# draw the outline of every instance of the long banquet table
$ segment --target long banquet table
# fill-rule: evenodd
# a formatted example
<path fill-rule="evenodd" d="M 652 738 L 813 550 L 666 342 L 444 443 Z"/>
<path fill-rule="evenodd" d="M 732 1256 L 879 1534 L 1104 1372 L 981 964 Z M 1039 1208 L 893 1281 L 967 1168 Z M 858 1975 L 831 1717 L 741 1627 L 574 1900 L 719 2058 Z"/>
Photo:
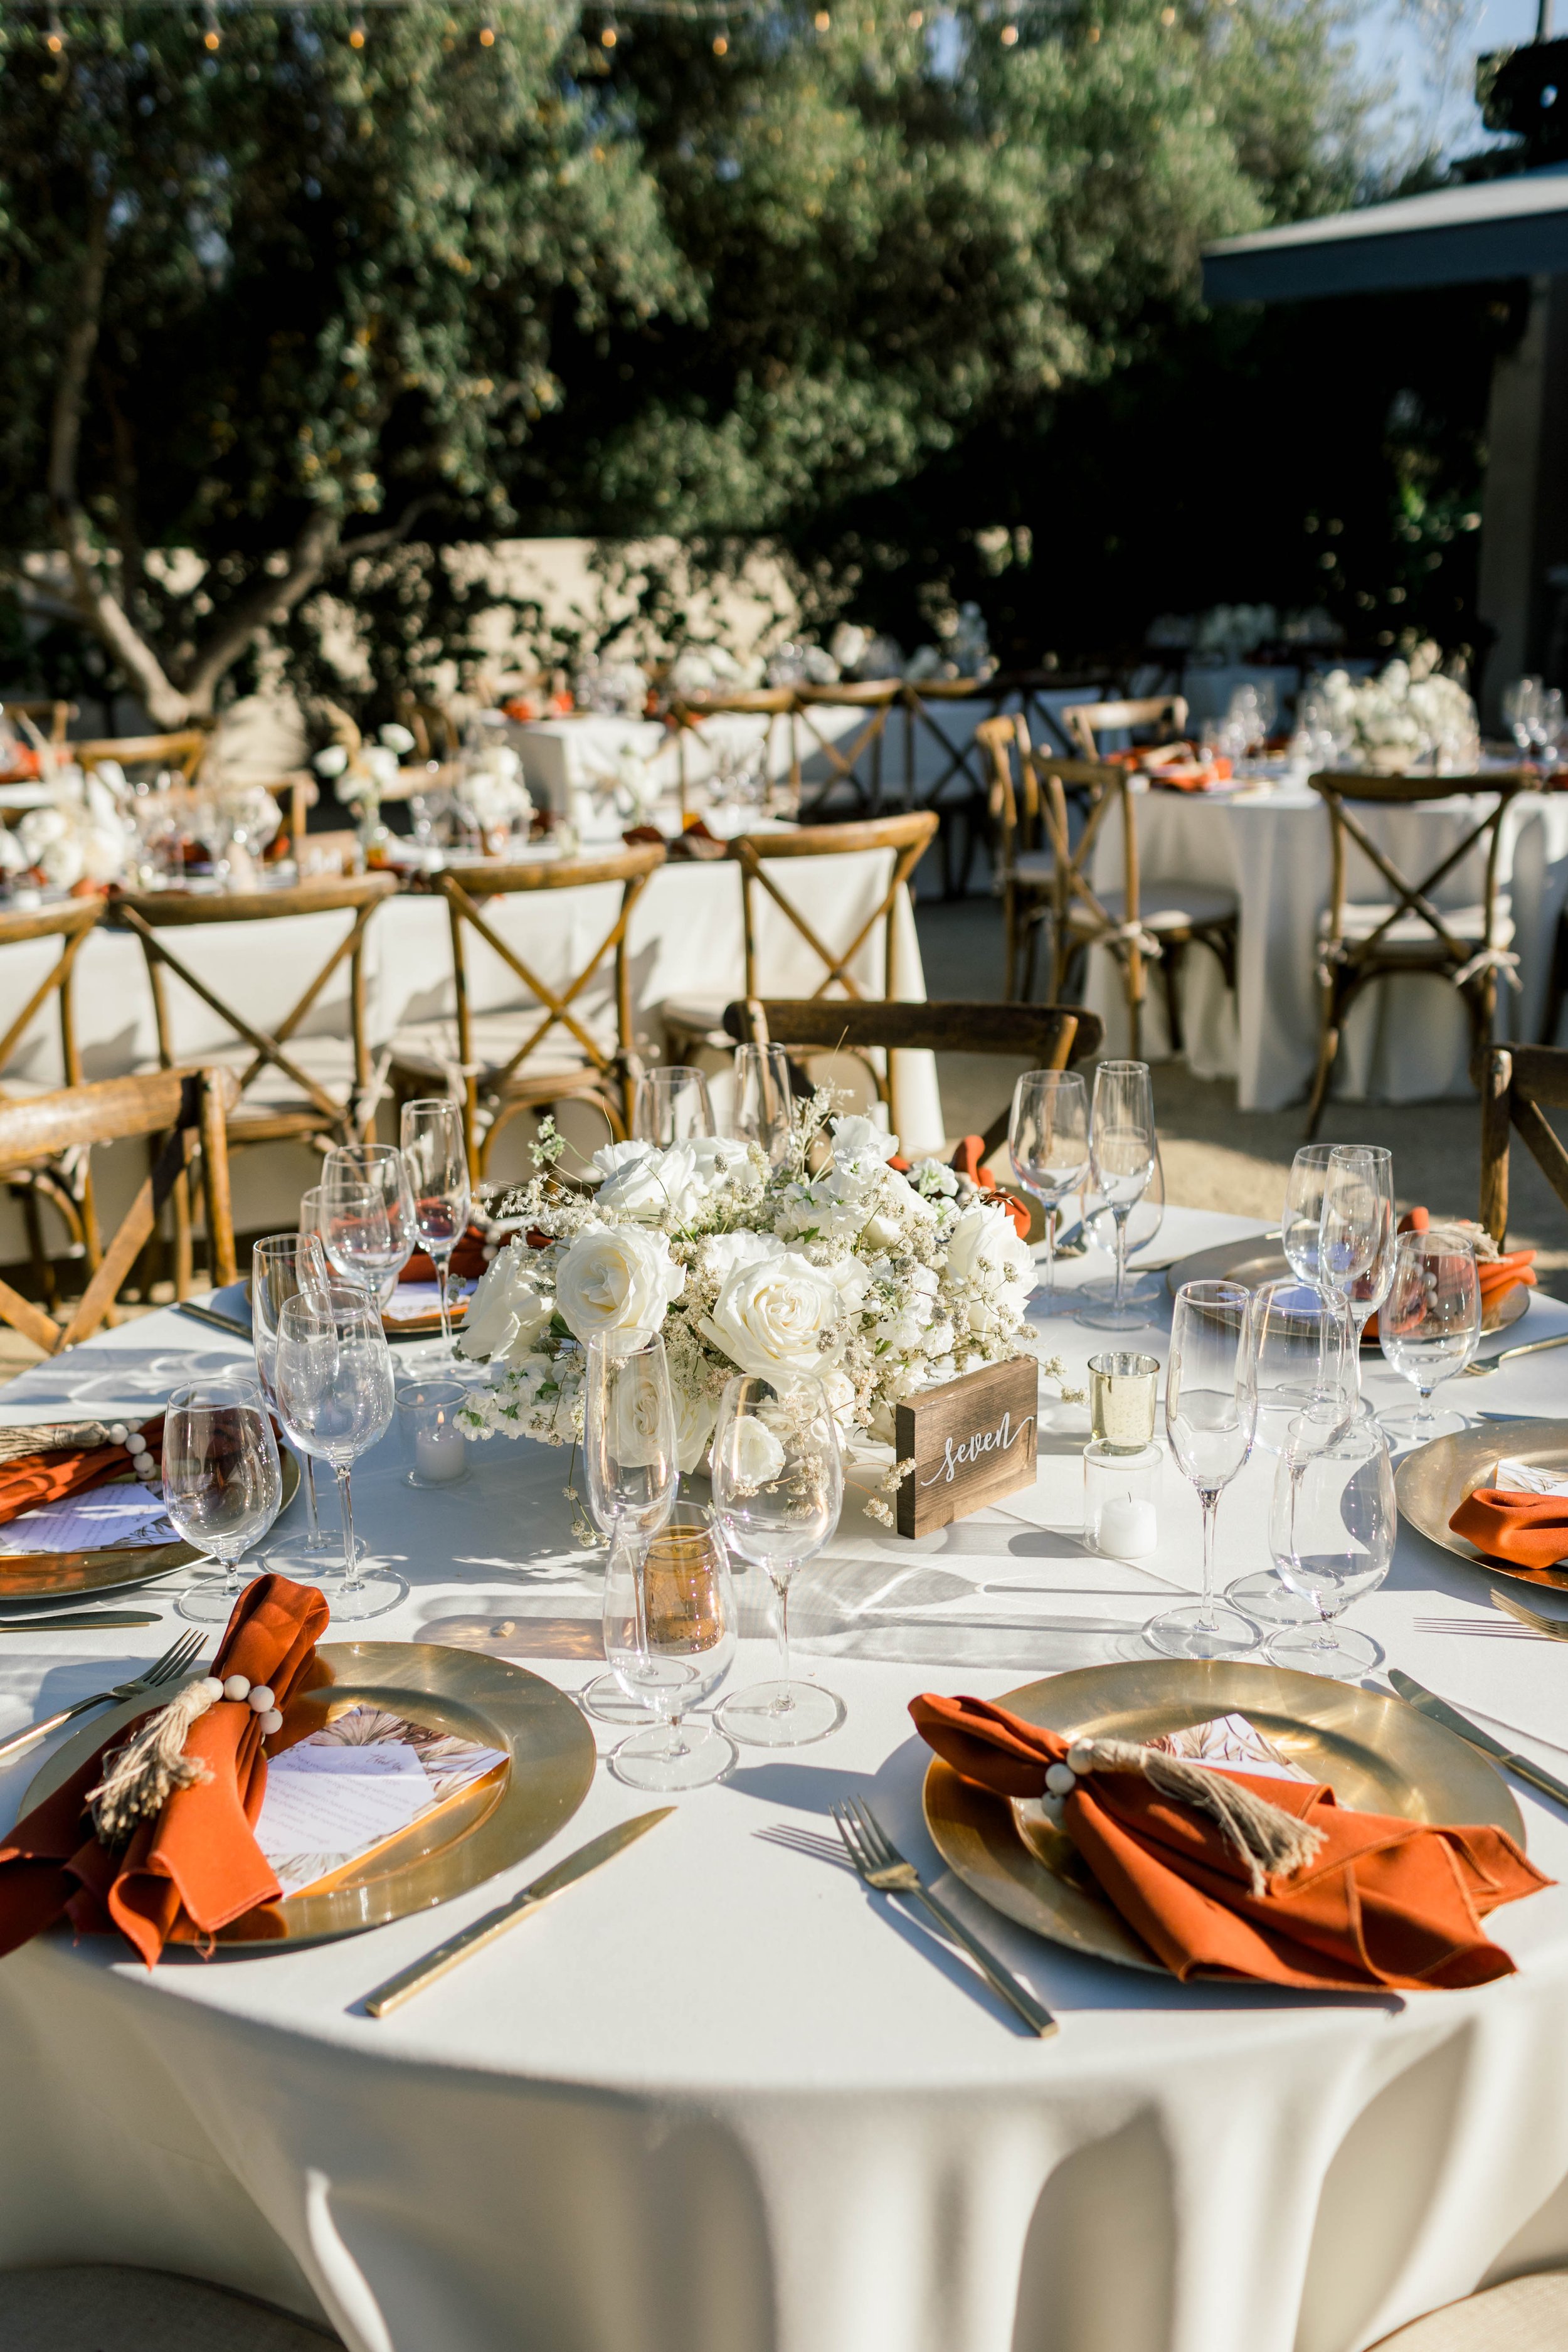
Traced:
<path fill-rule="evenodd" d="M 1047 1412 L 1037 1487 L 913 1546 L 848 1508 L 829 1557 L 803 1572 L 795 1612 L 803 1662 L 848 1702 L 841 1731 L 798 1753 L 746 1751 L 729 1783 L 679 1799 L 676 1819 L 383 2023 L 355 2010 L 364 1991 L 596 1832 L 649 1804 L 601 1769 L 580 1812 L 541 1854 L 442 1911 L 313 1950 L 142 1969 L 103 1941 L 47 1938 L 0 1962 L 0 2266 L 121 2260 L 205 2275 L 331 2320 L 354 2352 L 1351 2352 L 1489 2278 L 1568 2259 L 1568 1886 L 1494 1913 L 1489 1930 L 1518 1958 L 1520 1974 L 1475 1992 L 1373 1999 L 1173 1983 L 1075 1957 L 1006 1924 L 943 1877 L 921 1821 L 924 1760 L 904 1709 L 920 1688 L 995 1696 L 1048 1672 L 1136 1655 L 1142 1620 L 1197 1577 L 1197 1506 L 1168 1472 L 1156 1565 L 1132 1569 L 1084 1554 L 1077 1539 L 1082 1412 Z M 357 1517 L 413 1591 L 366 1633 L 431 1640 L 501 1614 L 530 1625 L 503 1650 L 569 1690 L 592 1676 L 598 1566 L 568 1542 L 561 1456 L 493 1440 L 461 1488 L 412 1493 L 389 1440 L 356 1471 Z M 1352 1612 L 1398 1663 L 1561 1773 L 1568 1656 L 1491 1610 L 1485 1578 L 1403 1529 L 1389 1581 Z M 827 1807 L 852 1792 L 869 1798 L 894 1837 L 1060 2016 L 1055 2040 L 1024 2038 L 962 1961 L 858 1884 L 837 1858 Z M 179 1371 L 238 1349 L 167 1310 L 16 1382 L 6 1404 L 19 1418 L 157 1399 Z M 102 1684 L 104 1665 L 152 1658 L 167 1634 L 9 1635 L 0 1654 L 0 1731 Z M 1222 1503 L 1218 1551 L 1226 1577 L 1261 1564 L 1271 1460 L 1258 1456 Z M 1472 1410 L 1551 1412 L 1562 1393 L 1551 1355 L 1468 1385 Z M 1531 1853 L 1568 1877 L 1568 1819 L 1518 1784 Z M 1242 1221 L 1172 1209 L 1161 1241 L 1178 1251 L 1253 1229 Z M 754 1570 L 735 1686 L 770 1664 Z M 1103 1338 L 1066 1318 L 1041 1328 L 1076 1373 Z M 1537 1298 L 1528 1328 L 1568 1328 L 1568 1307 Z M 36 1766 L 0 1773 L 8 1822 Z"/>

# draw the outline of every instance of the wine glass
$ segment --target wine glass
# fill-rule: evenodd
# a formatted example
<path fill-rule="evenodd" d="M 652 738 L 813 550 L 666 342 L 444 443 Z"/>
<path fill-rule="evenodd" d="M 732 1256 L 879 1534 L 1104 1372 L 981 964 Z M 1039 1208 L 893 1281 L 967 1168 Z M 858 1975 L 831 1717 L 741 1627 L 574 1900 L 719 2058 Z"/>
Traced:
<path fill-rule="evenodd" d="M 1539 676 L 1525 676 L 1510 683 L 1504 690 L 1501 700 L 1501 715 L 1521 756 L 1528 758 L 1533 747 L 1532 722 L 1537 713 L 1542 687 Z"/>
<path fill-rule="evenodd" d="M 781 1045 L 763 1044 L 739 1045 L 734 1057 L 734 1112 L 731 1129 L 738 1139 L 756 1142 L 772 1167 L 779 1168 L 788 1157 L 792 1135 L 793 1097 L 787 1053 Z"/>
<path fill-rule="evenodd" d="M 1045 1234 L 1045 1279 L 1037 1288 L 1034 1304 L 1038 1312 L 1047 1315 L 1059 1311 L 1054 1279 L 1056 1212 L 1064 1197 L 1081 1188 L 1089 1165 L 1089 1103 L 1082 1077 L 1077 1073 L 1037 1069 L 1020 1076 L 1014 1092 L 1008 1135 L 1009 1150 L 1017 1179 L 1043 1204 Z"/>
<path fill-rule="evenodd" d="M 1379 1146 L 1333 1146 L 1324 1181 L 1319 1249 L 1320 1281 L 1339 1318 L 1349 1408 L 1354 1413 L 1366 1412 L 1361 1391 L 1360 1349 L 1363 1326 L 1386 1297 L 1393 1272 L 1395 1223 L 1391 1151 Z"/>
<path fill-rule="evenodd" d="M 1394 1475 L 1386 1439 L 1375 1422 L 1366 1417 L 1329 1428 L 1313 1420 L 1300 1423 L 1279 1458 L 1270 1514 L 1270 1548 L 1283 1580 L 1312 1605 L 1311 1622 L 1275 1634 L 1267 1654 L 1279 1666 L 1357 1680 L 1381 1660 L 1382 1651 L 1368 1636 L 1343 1632 L 1334 1622 L 1351 1601 L 1383 1582 L 1393 1557 L 1397 1523 Z"/>
<path fill-rule="evenodd" d="M 203 1623 L 226 1623 L 242 1588 L 238 1561 L 270 1528 L 282 1505 L 281 1472 L 272 1425 L 258 1380 L 238 1371 L 226 1377 L 176 1389 L 166 1406 L 161 1455 L 161 1475 L 166 1513 L 182 1538 L 216 1564 L 221 1573 L 205 1578 L 179 1596 L 174 1607 L 181 1616 Z"/>
<path fill-rule="evenodd" d="M 1384 1429 L 1418 1445 L 1468 1425 L 1462 1413 L 1435 1414 L 1429 1402 L 1436 1388 L 1474 1359 L 1481 1332 L 1481 1305 L 1475 1247 L 1468 1236 L 1454 1229 L 1440 1226 L 1396 1235 L 1393 1275 L 1387 1297 L 1378 1311 L 1381 1350 L 1391 1367 L 1417 1388 L 1415 1410 L 1382 1414 Z"/>
<path fill-rule="evenodd" d="M 1298 1148 L 1287 1181 L 1281 1222 L 1281 1240 L 1285 1256 L 1298 1280 L 1327 1299 L 1321 1274 L 1320 1249 L 1323 1196 L 1334 1145 L 1315 1143 Z M 1325 1348 L 1314 1381 L 1314 1395 L 1329 1394 L 1332 1385 L 1326 1343 L 1332 1339 L 1337 1346 L 1340 1327 L 1331 1320 L 1321 1328 Z"/>
<path fill-rule="evenodd" d="M 687 1066 L 672 1066 L 652 1071 L 637 1082 L 632 1137 L 663 1147 L 697 1137 L 710 1137 L 716 1133 L 705 1074 L 699 1068 Z"/>
<path fill-rule="evenodd" d="M 1247 1462 L 1253 1444 L 1257 1408 L 1256 1366 L 1250 1294 L 1238 1283 L 1209 1280 L 1184 1285 L 1175 1298 L 1166 1375 L 1165 1420 L 1172 1453 L 1197 1493 L 1203 1515 L 1203 1598 L 1161 1615 L 1144 1627 L 1146 1640 L 1165 1655 L 1203 1659 L 1234 1657 L 1256 1647 L 1259 1627 L 1227 1601 L 1216 1602 L 1213 1591 L 1214 1535 L 1219 1496 Z"/>
<path fill-rule="evenodd" d="M 1085 1310 L 1083 1320 L 1098 1328 L 1121 1329 L 1142 1324 L 1142 1311 L 1126 1299 L 1127 1220 L 1147 1187 L 1155 1163 L 1156 1143 L 1150 1070 L 1143 1062 L 1107 1061 L 1096 1069 L 1089 1133 L 1089 1162 L 1093 1184 L 1103 1198 L 1113 1218 L 1116 1258 L 1115 1288 L 1110 1304 Z"/>
<path fill-rule="evenodd" d="M 685 1716 L 721 1685 L 732 1662 L 737 1642 L 736 1603 L 724 1541 L 704 1509 L 679 1502 L 645 1545 L 614 1545 L 605 1580 L 603 1625 L 605 1659 L 628 1698 L 653 1712 L 655 1725 L 624 1740 L 610 1760 L 612 1772 L 629 1786 L 656 1791 L 702 1787 L 724 1777 L 737 1759 L 733 1742 L 710 1726 L 690 1733 L 682 1727 Z"/>
<path fill-rule="evenodd" d="M 1162 1156 L 1156 1135 L 1153 1168 L 1141 1199 L 1133 1204 L 1126 1221 L 1126 1249 L 1127 1269 L 1124 1295 L 1127 1303 L 1145 1309 L 1165 1298 L 1163 1272 L 1152 1268 L 1140 1274 L 1133 1262 L 1153 1242 L 1162 1228 L 1166 1201 Z M 1115 1222 L 1109 1204 L 1094 1192 L 1091 1179 L 1083 1196 L 1085 1240 L 1115 1256 Z M 1106 1278 L 1093 1277 L 1080 1284 L 1073 1296 L 1078 1303 L 1108 1304 L 1115 1296 L 1115 1275 Z M 1143 1322 L 1152 1320 L 1145 1311 Z"/>
<path fill-rule="evenodd" d="M 266 1401 L 275 1412 L 277 1405 L 274 1374 L 279 1316 L 285 1301 L 301 1293 L 322 1294 L 330 1287 L 331 1276 L 319 1234 L 268 1235 L 253 1245 L 251 1297 L 253 1343 L 258 1377 Z M 300 1449 L 307 1503 L 307 1528 L 302 1546 L 303 1560 L 290 1564 L 277 1549 L 268 1555 L 270 1566 L 285 1568 L 296 1563 L 306 1577 L 312 1580 L 330 1565 L 320 1556 L 331 1552 L 333 1540 L 321 1524 L 312 1456 Z"/>
<path fill-rule="evenodd" d="M 713 1507 L 731 1549 L 765 1570 L 776 1596 L 781 1678 L 745 1688 L 728 1697 L 715 1717 L 721 1729 L 745 1743 L 776 1748 L 812 1744 L 834 1732 L 845 1718 L 843 1700 L 819 1685 L 791 1679 L 787 1605 L 791 1582 L 801 1566 L 822 1550 L 837 1527 L 844 1479 L 837 1428 L 821 1383 L 809 1376 L 774 1381 L 743 1374 L 730 1381 L 721 1402 L 711 1451 Z"/>
<path fill-rule="evenodd" d="M 649 1539 L 667 1520 L 678 1496 L 679 1474 L 674 1403 L 663 1339 L 658 1336 L 595 1336 L 586 1344 L 584 1382 L 584 1460 L 590 1513 L 611 1547 L 607 1575 L 616 1575 L 621 1552 L 635 1563 Z M 646 1722 L 648 1712 L 613 1672 L 595 1676 L 580 1696 L 587 1711 L 610 1723 Z"/>
<path fill-rule="evenodd" d="M 404 1103 L 401 1113 L 400 1139 L 413 1204 L 416 1241 L 433 1261 L 437 1280 L 443 1349 L 450 1349 L 451 1335 L 448 1281 L 451 1255 L 467 1228 L 471 1202 L 470 1180 L 460 1106 L 447 1097 L 420 1097 Z"/>
<path fill-rule="evenodd" d="M 333 1279 L 379 1299 L 385 1261 L 394 1254 L 392 1228 L 384 1200 L 369 1187 L 340 1185 L 330 1191 L 325 1182 L 307 1190 L 301 1197 L 300 1233 L 314 1233 L 321 1239 Z"/>
<path fill-rule="evenodd" d="M 279 1315 L 274 1373 L 279 1416 L 292 1443 L 331 1463 L 336 1476 L 342 1518 L 343 1577 L 329 1596 L 334 1619 L 357 1620 L 381 1613 L 406 1595 L 406 1581 L 386 1569 L 362 1570 L 353 1534 L 351 1482 L 352 1463 L 381 1439 L 390 1423 L 394 1408 L 394 1384 L 389 1348 L 375 1299 L 345 1286 L 331 1286 L 323 1294 L 302 1293 L 285 1302 Z"/>
<path fill-rule="evenodd" d="M 353 1251 L 368 1288 L 373 1282 L 383 1305 L 391 1297 L 396 1279 L 418 1244 L 413 1192 L 406 1164 L 399 1148 L 370 1142 L 333 1147 L 323 1162 L 322 1181 L 333 1219 L 337 1199 L 352 1200 L 367 1188 L 384 1206 L 388 1234 L 384 1246 L 374 1240 L 369 1230 L 353 1235 Z"/>
<path fill-rule="evenodd" d="M 1305 1282 L 1289 1276 L 1262 1286 L 1252 1295 L 1253 1336 L 1258 1402 L 1255 1449 L 1279 1454 L 1304 1416 L 1331 1428 L 1345 1418 L 1346 1407 L 1338 1383 L 1321 1384 L 1324 1365 L 1339 1370 L 1338 1325 L 1323 1297 Z M 1312 1615 L 1310 1604 L 1285 1584 L 1273 1566 L 1246 1573 L 1227 1587 L 1227 1599 L 1243 1613 L 1268 1626 L 1294 1623 Z"/>

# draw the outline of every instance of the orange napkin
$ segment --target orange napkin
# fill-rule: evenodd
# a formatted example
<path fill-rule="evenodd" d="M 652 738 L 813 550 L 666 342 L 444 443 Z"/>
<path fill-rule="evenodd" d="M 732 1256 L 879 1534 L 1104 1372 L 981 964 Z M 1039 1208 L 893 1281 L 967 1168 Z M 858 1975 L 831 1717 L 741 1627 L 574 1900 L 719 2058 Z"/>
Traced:
<path fill-rule="evenodd" d="M 970 1135 L 963 1139 L 953 1154 L 951 1164 L 954 1171 L 966 1178 L 979 1189 L 987 1202 L 1003 1204 L 1019 1234 L 1026 1240 L 1031 1221 L 1029 1209 L 1025 1202 L 997 1189 L 993 1171 L 981 1164 L 984 1139 L 978 1135 Z"/>
<path fill-rule="evenodd" d="M 1062 1822 L 1110 1903 L 1179 1979 L 1200 1973 L 1313 1989 L 1460 1988 L 1515 1972 L 1510 1958 L 1486 1939 L 1479 1922 L 1493 1907 L 1549 1885 L 1507 1834 L 1489 1826 L 1435 1827 L 1340 1808 L 1328 1787 L 1228 1772 L 1224 1777 L 1326 1833 L 1315 1859 L 1251 1894 L 1247 1866 L 1216 1825 L 1189 1804 L 1163 1796 L 1139 1772 L 1095 1769 L 1065 1798 Z M 921 1735 L 960 1775 L 1006 1796 L 1039 1797 L 1049 1765 L 1065 1763 L 1070 1742 L 984 1701 L 928 1694 L 912 1700 L 910 1711 Z"/>
<path fill-rule="evenodd" d="M 131 1467 L 131 1458 L 124 1444 L 110 1444 L 87 1449 L 65 1447 L 16 1456 L 0 1467 L 0 1525 L 44 1503 L 89 1491 L 114 1477 L 123 1476 Z M 141 1435 L 157 1467 L 161 1458 L 163 1415 L 142 1425 Z"/>
<path fill-rule="evenodd" d="M 1483 1486 L 1471 1493 L 1453 1513 L 1448 1523 L 1452 1530 L 1475 1545 L 1478 1549 L 1509 1566 L 1533 1570 L 1552 1567 L 1568 1556 L 1568 1496 L 1543 1496 Z"/>
<path fill-rule="evenodd" d="M 1533 1269 L 1536 1253 L 1531 1249 L 1504 1255 L 1496 1260 L 1478 1259 L 1478 1277 L 1483 1317 L 1503 1295 L 1516 1286 L 1536 1286 L 1537 1278 Z M 1425 1233 L 1430 1229 L 1430 1214 L 1425 1207 L 1411 1208 L 1399 1221 L 1398 1233 Z M 1375 1340 L 1380 1329 L 1376 1312 L 1366 1323 L 1365 1337 Z"/>
<path fill-rule="evenodd" d="M 1232 778 L 1232 761 L 1223 756 L 1205 757 L 1199 747 L 1186 740 L 1176 740 L 1170 743 L 1109 754 L 1107 763 L 1125 766 L 1131 773 L 1142 773 L 1157 787 L 1190 791 L 1203 791 Z"/>
<path fill-rule="evenodd" d="M 482 1227 L 470 1223 L 456 1244 L 448 1260 L 448 1277 L 460 1280 L 477 1279 L 486 1272 L 489 1262 L 485 1254 L 489 1238 Z M 435 1263 L 426 1252 L 416 1250 L 405 1264 L 398 1277 L 400 1282 L 432 1282 L 437 1278 Z"/>
<path fill-rule="evenodd" d="M 213 1704 L 193 1725 L 184 1752 L 209 1766 L 212 1778 L 172 1793 L 156 1821 L 142 1821 L 122 1850 L 109 1852 L 97 1837 L 86 1799 L 104 1776 L 106 1756 L 129 1739 L 134 1726 L 117 1730 L 74 1775 L 0 1840 L 0 1957 L 68 1916 L 78 1932 L 121 1931 L 152 1967 L 167 1941 L 206 1943 L 218 1929 L 281 1892 L 251 1832 L 266 1790 L 266 1760 L 259 1717 L 245 1700 Z M 210 1672 L 220 1679 L 236 1674 L 270 1688 L 287 1720 L 270 1742 L 274 1750 L 290 1745 L 288 1700 L 299 1689 L 328 1621 L 328 1605 L 319 1591 L 266 1573 L 240 1592 Z M 315 1727 L 306 1718 L 296 1722 L 293 1738 Z"/>

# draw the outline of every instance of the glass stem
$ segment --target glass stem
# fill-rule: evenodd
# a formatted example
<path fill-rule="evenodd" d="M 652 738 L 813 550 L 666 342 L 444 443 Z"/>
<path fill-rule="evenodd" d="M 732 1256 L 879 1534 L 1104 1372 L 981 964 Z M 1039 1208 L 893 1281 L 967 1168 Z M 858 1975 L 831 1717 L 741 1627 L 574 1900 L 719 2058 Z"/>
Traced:
<path fill-rule="evenodd" d="M 782 1679 L 787 1684 L 791 1678 L 791 1663 L 788 1614 L 789 1609 L 789 1574 L 787 1570 L 783 1579 L 775 1575 L 773 1580 L 778 1604 L 778 1622 Z"/>
<path fill-rule="evenodd" d="M 437 1285 L 442 1343 L 449 1347 L 451 1340 L 451 1328 L 448 1291 L 448 1276 L 450 1253 L 436 1258 L 432 1253 Z"/>
<path fill-rule="evenodd" d="M 321 1528 L 319 1507 L 312 1457 L 307 1453 L 301 1452 L 307 1497 L 308 1531 L 306 1540 L 306 1549 L 316 1550 L 326 1549 L 330 1540 Z"/>
<path fill-rule="evenodd" d="M 226 1599 L 237 1597 L 240 1588 L 238 1556 L 219 1562 L 224 1573 L 224 1589 L 223 1597 Z"/>
<path fill-rule="evenodd" d="M 1211 1630 L 1215 1623 L 1213 1594 L 1213 1559 L 1215 1529 L 1220 1489 L 1199 1490 L 1202 1511 L 1203 1543 L 1203 1582 L 1199 1623 L 1205 1630 Z"/>
<path fill-rule="evenodd" d="M 350 1464 L 334 1465 L 337 1482 L 342 1520 L 344 1559 L 344 1591 L 356 1591 L 360 1582 L 353 1520 Z"/>
<path fill-rule="evenodd" d="M 1124 1305 L 1128 1221 L 1130 1213 L 1130 1208 L 1113 1211 L 1116 1266 L 1114 1301 L 1115 1310 L 1120 1313 Z"/>
<path fill-rule="evenodd" d="M 1054 1263 L 1057 1210 L 1054 1204 L 1042 1200 L 1044 1223 L 1045 1265 L 1044 1297 L 1047 1307 L 1054 1307 Z"/>

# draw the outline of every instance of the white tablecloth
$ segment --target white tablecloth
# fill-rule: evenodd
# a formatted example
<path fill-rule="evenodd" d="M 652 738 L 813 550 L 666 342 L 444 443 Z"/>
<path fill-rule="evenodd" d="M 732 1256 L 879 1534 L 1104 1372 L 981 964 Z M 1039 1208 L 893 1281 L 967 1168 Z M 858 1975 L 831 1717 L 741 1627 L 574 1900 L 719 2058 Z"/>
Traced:
<path fill-rule="evenodd" d="M 580 1813 L 541 1855 L 444 1911 L 312 1951 L 143 1970 L 102 1941 L 49 1938 L 0 1962 L 0 2264 L 127 2260 L 205 2274 L 329 2316 L 357 2352 L 1358 2352 L 1396 2324 L 1514 2269 L 1568 2260 L 1568 1888 L 1508 1906 L 1488 1924 L 1521 1972 L 1479 1991 L 1373 2000 L 1173 1983 L 1076 1958 L 991 1915 L 943 1875 L 921 1823 L 921 1748 L 904 1711 L 920 1688 L 995 1696 L 1040 1674 L 1137 1654 L 1139 1624 L 1197 1576 L 1197 1505 L 1171 1474 L 1157 1565 L 1138 1570 L 1084 1555 L 1078 1543 L 1081 1415 L 1058 1411 L 1035 1491 L 910 1546 L 849 1509 L 829 1558 L 803 1572 L 795 1610 L 803 1662 L 848 1702 L 842 1730 L 797 1754 L 747 1752 L 729 1784 L 679 1799 L 677 1818 L 384 2023 L 355 2012 L 367 1989 L 644 1800 L 601 1772 Z M 596 1567 L 565 1542 L 562 1456 L 495 1440 L 460 1490 L 411 1493 L 389 1441 L 355 1473 L 360 1525 L 412 1580 L 410 1601 L 367 1633 L 437 1639 L 454 1614 L 536 1617 L 541 1631 L 516 1653 L 566 1688 L 597 1670 L 549 1654 L 559 1621 L 597 1622 Z M 1397 1663 L 1562 1772 L 1563 1654 L 1500 1620 L 1480 1575 L 1404 1532 L 1389 1582 L 1352 1612 Z M 868 1796 L 897 1842 L 1005 1953 L 1062 2019 L 1054 2041 L 1024 2038 L 958 1960 L 837 1864 L 827 1807 L 848 1792 Z M 146 1402 L 190 1363 L 228 1354 L 224 1339 L 167 1312 L 11 1388 L 7 1411 Z M 0 1656 L 0 1730 L 101 1685 L 104 1663 L 153 1657 L 164 1634 L 7 1637 Z M 1221 1504 L 1218 1555 L 1226 1577 L 1262 1564 L 1271 1461 L 1258 1456 Z M 1549 1356 L 1468 1388 L 1490 1412 L 1552 1409 L 1562 1384 Z M 1568 1874 L 1568 1820 L 1520 1785 L 1531 1850 L 1546 1870 Z M 1161 1246 L 1195 1246 L 1238 1229 L 1237 1221 L 1169 1212 Z M 734 1683 L 770 1665 L 755 1573 Z M 1098 1336 L 1067 1322 L 1047 1331 L 1079 1375 Z M 35 1767 L 0 1772 L 7 1820 Z M 1531 1328 L 1563 1328 L 1568 1309 L 1537 1300 Z"/>
<path fill-rule="evenodd" d="M 1241 1108 L 1279 1108 L 1303 1097 L 1315 1067 L 1318 1040 L 1317 940 L 1331 888 L 1331 823 L 1321 802 L 1305 787 L 1279 785 L 1230 796 L 1152 791 L 1136 797 L 1142 898 L 1163 882 L 1218 884 L 1236 889 L 1240 903 L 1238 985 L 1233 1001 L 1209 952 L 1194 948 L 1184 959 L 1183 1009 L 1188 1060 L 1201 1076 L 1236 1076 Z M 1433 977 L 1379 982 L 1365 992 L 1347 1021 L 1335 1091 L 1343 1096 L 1394 1101 L 1426 1099 L 1468 1091 L 1468 1026 L 1455 991 Z M 1499 1036 L 1534 1040 L 1542 1018 L 1558 918 L 1568 894 L 1568 796 L 1526 794 L 1515 801 L 1506 819 L 1500 879 L 1510 891 L 1521 991 L 1500 985 Z M 1411 882 L 1429 872 L 1491 803 L 1486 795 L 1357 813 L 1368 832 Z M 1118 972 L 1108 952 L 1092 953 L 1087 999 L 1108 1023 L 1108 1051 L 1119 1051 L 1127 1029 Z M 1093 878 L 1096 888 L 1117 887 L 1123 872 L 1120 826 L 1107 826 L 1096 846 Z M 1440 907 L 1479 902 L 1481 860 L 1474 853 L 1436 892 Z M 1145 1010 L 1145 1049 L 1159 1055 L 1166 1041 L 1162 984 L 1154 973 Z M 1386 887 L 1358 853 L 1350 870 L 1352 897 L 1387 898 Z"/>

